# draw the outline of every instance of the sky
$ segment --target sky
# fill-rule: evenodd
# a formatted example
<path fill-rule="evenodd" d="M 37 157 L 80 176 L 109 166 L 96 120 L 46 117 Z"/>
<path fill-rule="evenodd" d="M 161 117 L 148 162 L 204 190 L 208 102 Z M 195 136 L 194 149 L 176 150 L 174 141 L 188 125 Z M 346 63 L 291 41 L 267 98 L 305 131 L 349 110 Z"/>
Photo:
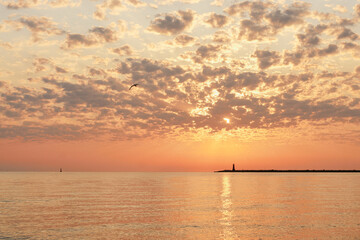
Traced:
<path fill-rule="evenodd" d="M 237 169 L 360 169 L 360 0 L 289 1 L 165 0 L 142 1 L 138 0 L 0 0 L 0 171 L 57 171 L 60 167 L 67 171 L 211 171 L 231 168 L 234 162 Z M 133 83 L 140 84 L 128 90 Z"/>

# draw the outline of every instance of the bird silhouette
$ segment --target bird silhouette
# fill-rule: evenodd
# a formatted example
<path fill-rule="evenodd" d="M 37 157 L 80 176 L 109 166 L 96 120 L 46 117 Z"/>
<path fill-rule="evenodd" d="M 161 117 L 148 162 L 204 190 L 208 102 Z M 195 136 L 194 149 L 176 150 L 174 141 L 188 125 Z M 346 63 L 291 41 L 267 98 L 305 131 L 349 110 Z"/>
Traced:
<path fill-rule="evenodd" d="M 130 91 L 132 87 L 135 87 L 139 85 L 140 84 L 134 83 L 136 84 L 132 84 L 129 89 Z"/>

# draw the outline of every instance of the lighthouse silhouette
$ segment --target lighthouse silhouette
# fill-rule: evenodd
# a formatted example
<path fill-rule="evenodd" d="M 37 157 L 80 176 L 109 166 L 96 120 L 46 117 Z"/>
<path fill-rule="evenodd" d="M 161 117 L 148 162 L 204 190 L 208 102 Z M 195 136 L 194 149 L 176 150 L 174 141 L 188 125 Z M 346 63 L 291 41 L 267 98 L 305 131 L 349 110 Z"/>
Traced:
<path fill-rule="evenodd" d="M 232 171 L 235 171 L 235 164 L 233 164 Z"/>

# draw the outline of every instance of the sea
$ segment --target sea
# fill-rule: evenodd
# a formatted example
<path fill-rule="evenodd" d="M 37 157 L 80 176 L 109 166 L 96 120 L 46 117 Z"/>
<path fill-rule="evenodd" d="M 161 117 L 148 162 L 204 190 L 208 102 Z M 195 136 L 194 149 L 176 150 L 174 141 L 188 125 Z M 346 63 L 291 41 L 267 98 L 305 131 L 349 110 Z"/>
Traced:
<path fill-rule="evenodd" d="M 209 173 L 115 172 L 0 172 L 0 239 L 288 239 L 360 239 L 360 173 Z"/>

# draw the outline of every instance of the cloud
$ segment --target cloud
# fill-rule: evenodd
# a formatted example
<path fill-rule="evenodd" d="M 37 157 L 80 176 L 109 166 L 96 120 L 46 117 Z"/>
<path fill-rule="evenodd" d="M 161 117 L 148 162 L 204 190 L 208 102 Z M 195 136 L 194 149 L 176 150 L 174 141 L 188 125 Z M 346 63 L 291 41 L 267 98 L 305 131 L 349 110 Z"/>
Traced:
<path fill-rule="evenodd" d="M 50 6 L 57 8 L 60 7 L 77 7 L 81 5 L 81 0 L 76 1 L 70 0 L 51 0 L 53 1 L 49 1 Z"/>
<path fill-rule="evenodd" d="M 110 14 L 116 15 L 118 11 L 123 11 L 127 9 L 127 5 L 129 5 L 133 7 L 142 7 L 147 5 L 147 4 L 139 0 L 104 0 L 101 4 L 97 4 L 96 6 L 96 10 L 93 14 L 93 17 L 98 20 L 105 20 L 108 10 L 110 10 Z"/>
<path fill-rule="evenodd" d="M 212 12 L 208 18 L 203 21 L 208 24 L 214 28 L 220 28 L 226 25 L 229 21 L 228 17 L 220 14 L 213 13 Z"/>
<path fill-rule="evenodd" d="M 127 0 L 128 3 L 136 7 L 142 7 L 147 5 L 147 4 L 141 1 L 137 0 Z"/>
<path fill-rule="evenodd" d="M 160 5 L 170 5 L 177 2 L 182 3 L 188 4 L 192 4 L 200 2 L 200 0 L 156 0 L 155 2 Z"/>
<path fill-rule="evenodd" d="M 186 133 L 194 129 L 207 128 L 214 132 L 224 129 L 233 130 L 240 128 L 261 128 L 270 129 L 295 126 L 304 121 L 318 122 L 330 119 L 336 122 L 348 121 L 359 122 L 360 112 L 358 100 L 347 97 L 330 97 L 324 100 L 322 94 L 310 97 L 306 90 L 305 84 L 313 84 L 323 79 L 337 79 L 338 85 L 329 84 L 321 87 L 325 91 L 331 90 L 334 95 L 340 91 L 341 82 L 355 77 L 358 72 L 336 74 L 328 72 L 316 75 L 309 73 L 283 75 L 260 72 L 239 71 L 225 66 L 219 67 L 204 64 L 199 68 L 183 68 L 166 61 L 159 61 L 143 58 L 128 58 L 118 63 L 117 72 L 125 81 L 110 77 L 104 68 L 89 68 L 87 73 L 76 82 L 74 77 L 70 80 L 55 76 L 42 77 L 43 89 L 7 86 L 1 89 L 0 114 L 2 121 L 0 131 L 3 137 L 11 138 L 20 137 L 27 139 L 72 139 L 91 138 L 100 135 L 110 135 L 117 139 L 127 139 L 152 136 L 163 136 L 180 129 Z M 258 50 L 257 56 L 275 58 L 276 53 Z M 128 86 L 135 81 L 141 83 L 136 91 L 128 92 Z M 351 91 L 359 91 L 355 79 L 348 83 Z M 231 118 L 232 125 L 224 125 L 222 120 L 225 115 Z M 208 51 L 201 48 L 198 53 L 204 57 L 212 56 Z M 278 89 L 270 94 L 261 94 L 268 89 Z M 49 59 L 36 60 L 43 64 L 49 64 Z M 301 99 L 303 94 L 308 99 Z M 257 94 L 249 92 L 256 90 Z"/>
<path fill-rule="evenodd" d="M 167 43 L 171 44 L 169 45 L 184 46 L 182 47 L 192 45 L 196 40 L 196 38 L 186 34 L 181 34 L 176 36 L 173 41 Z"/>
<path fill-rule="evenodd" d="M 57 87 L 61 90 L 62 93 L 63 94 L 57 97 L 56 102 L 61 102 L 65 104 L 64 107 L 70 110 L 75 108 L 80 105 L 84 105 L 87 107 L 107 107 L 111 105 L 110 94 L 106 93 L 100 91 L 94 86 L 90 84 L 76 84 L 68 82 L 61 82 L 51 78 L 44 78 L 41 80 L 45 83 L 53 85 Z"/>
<path fill-rule="evenodd" d="M 70 49 L 82 47 L 90 47 L 99 45 L 103 43 L 115 42 L 118 38 L 117 33 L 116 31 L 110 28 L 100 27 L 94 27 L 89 30 L 89 34 L 85 35 L 79 34 L 67 34 L 67 36 L 64 44 L 62 47 L 65 49 Z"/>
<path fill-rule="evenodd" d="M 233 40 L 231 36 L 225 31 L 217 31 L 213 36 L 213 41 L 219 43 L 229 43 Z"/>
<path fill-rule="evenodd" d="M 302 23 L 305 16 L 309 14 L 309 10 L 310 4 L 307 3 L 295 2 L 287 8 L 283 10 L 274 10 L 267 14 L 265 17 L 271 24 L 272 27 L 276 29 L 280 29 L 286 27 L 284 26 L 289 26 Z"/>
<path fill-rule="evenodd" d="M 195 53 L 195 54 L 192 58 L 194 62 L 199 63 L 201 63 L 205 61 L 216 61 L 219 57 L 220 56 L 219 52 L 222 48 L 222 46 L 218 45 L 210 44 L 206 44 L 208 45 L 203 45 L 199 47 L 198 48 Z"/>
<path fill-rule="evenodd" d="M 69 49 L 79 47 L 89 47 L 95 45 L 96 45 L 100 42 L 98 40 L 93 37 L 86 36 L 81 34 L 67 34 L 67 37 L 65 43 L 64 48 Z"/>
<path fill-rule="evenodd" d="M 38 5 L 43 4 L 43 1 L 39 0 L 19 0 L 15 1 L 5 1 L 1 3 L 6 6 L 9 9 L 15 9 L 28 8 L 33 7 Z"/>
<path fill-rule="evenodd" d="M 7 23 L 11 25 L 15 28 L 17 29 L 26 28 L 32 33 L 32 40 L 35 42 L 42 40 L 43 35 L 51 36 L 54 35 L 61 35 L 65 33 L 65 32 L 57 27 L 56 26 L 57 24 L 51 20 L 52 19 L 46 17 L 24 16 L 17 20 L 10 20 L 6 21 Z"/>
<path fill-rule="evenodd" d="M 238 15 L 244 17 L 248 15 L 249 19 L 242 19 L 240 22 L 240 29 L 238 39 L 245 39 L 249 41 L 253 41 L 255 40 L 262 41 L 273 37 L 283 28 L 295 25 L 302 24 L 304 21 L 304 17 L 310 13 L 309 9 L 310 5 L 306 3 L 302 3 L 298 2 L 294 3 L 289 6 L 282 9 L 270 2 L 262 2 L 258 1 L 254 2 L 246 1 L 245 2 L 234 4 L 224 10 L 231 16 Z"/>
<path fill-rule="evenodd" d="M 316 26 L 310 25 L 306 28 L 305 33 L 296 35 L 298 40 L 302 46 L 307 47 L 311 47 L 320 44 L 321 40 L 319 36 L 322 33 L 327 29 L 328 29 L 328 26 L 323 24 L 320 24 Z"/>
<path fill-rule="evenodd" d="M 224 10 L 227 13 L 232 16 L 233 15 L 243 15 L 246 13 L 248 13 L 251 19 L 258 20 L 259 20 L 264 17 L 266 13 L 268 8 L 274 6 L 271 2 L 255 1 L 245 1 L 243 2 L 234 4 Z"/>
<path fill-rule="evenodd" d="M 57 73 L 68 73 L 68 71 L 64 68 L 56 66 L 55 69 Z"/>
<path fill-rule="evenodd" d="M 28 72 L 36 72 L 34 73 L 43 72 L 48 72 L 52 70 L 55 70 L 56 73 L 68 73 L 68 70 L 62 67 L 58 66 L 54 63 L 52 59 L 48 58 L 35 58 L 32 64 L 33 65 L 32 68 L 29 69 Z"/>
<path fill-rule="evenodd" d="M 332 9 L 341 13 L 345 13 L 347 12 L 347 8 L 344 6 L 338 4 L 335 6 L 329 5 L 327 6 L 332 7 Z"/>
<path fill-rule="evenodd" d="M 46 125 L 34 122 L 26 122 L 22 125 L 10 125 L 0 124 L 0 138 L 6 138 L 8 139 L 21 137 L 26 140 L 54 139 L 62 140 L 73 140 L 80 139 L 85 136 L 87 131 L 81 126 L 73 124 L 46 124 Z"/>
<path fill-rule="evenodd" d="M 360 4 L 356 4 L 354 7 L 354 12 L 356 16 L 356 17 L 360 17 Z"/>
<path fill-rule="evenodd" d="M 73 1 L 67 0 L 52 0 L 48 1 L 44 0 L 15 0 L 13 1 L 4 1 L 0 3 L 1 4 L 5 6 L 9 9 L 14 10 L 30 8 L 33 8 L 39 6 L 48 6 L 56 8 L 63 7 L 76 7 L 80 6 L 81 2 L 81 0 L 71 0 Z"/>
<path fill-rule="evenodd" d="M 326 48 L 318 49 L 313 50 L 308 53 L 308 57 L 313 57 L 318 56 L 322 57 L 330 55 L 332 55 L 338 52 L 338 46 L 334 44 L 329 44 Z"/>
<path fill-rule="evenodd" d="M 21 42 L 4 42 L 4 57 L 9 59 L 0 69 L 4 81 L 0 81 L 0 137 L 32 139 L 88 139 L 104 136 L 114 139 L 130 139 L 173 135 L 204 131 L 211 133 L 249 129 L 277 129 L 307 123 L 314 124 L 352 122 L 356 124 L 360 123 L 359 77 L 360 70 L 354 66 L 351 54 L 360 55 L 360 50 L 356 19 L 339 17 L 334 14 L 311 13 L 309 5 L 302 3 L 286 4 L 273 1 L 241 1 L 228 7 L 221 15 L 221 8 L 213 7 L 217 12 L 202 13 L 205 22 L 214 29 L 196 27 L 194 33 L 190 33 L 198 15 L 192 10 L 163 13 L 152 18 L 147 15 L 140 19 L 134 18 L 128 27 L 120 20 L 116 24 L 92 26 L 82 32 L 65 32 L 59 28 L 69 26 L 63 22 L 57 24 L 51 19 L 43 17 L 21 17 L 11 16 L 0 25 L 1 31 L 28 29 L 36 42 L 47 37 L 64 34 L 62 49 L 69 49 L 104 46 L 100 48 L 75 51 L 52 52 L 58 45 L 58 38 L 47 42 L 49 49 L 40 49 L 36 43 L 31 50 Z M 97 1 L 95 16 L 99 21 L 107 17 L 110 23 L 119 10 L 129 9 L 136 14 L 146 13 L 147 9 L 134 9 L 145 4 L 135 0 Z M 171 37 L 156 36 L 153 44 L 167 49 L 163 52 L 157 52 L 144 48 L 150 32 Z M 13 64 L 21 53 L 36 52 L 36 56 L 21 63 L 22 71 L 16 72 Z M 66 0 L 49 1 L 44 9 L 71 4 Z M 150 22 L 147 31 L 140 31 L 143 18 Z M 126 29 L 139 31 L 139 36 L 127 34 L 121 35 Z M 275 40 L 276 44 L 265 42 L 252 43 L 247 41 L 266 41 Z M 224 124 L 223 117 L 231 118 L 231 124 Z M 132 83 L 139 83 L 139 87 L 128 90 Z M 22 80 L 22 72 L 26 72 L 28 81 Z M 8 68 L 14 75 L 6 75 L 4 70 Z M 158 10 L 171 8 L 161 5 Z M 69 65 L 76 57 L 76 64 Z M 26 31 L 18 31 L 19 36 Z M 42 12 L 42 7 L 35 10 Z M 351 67 L 354 71 L 346 72 Z"/>
<path fill-rule="evenodd" d="M 186 30 L 187 29 L 189 29 L 194 19 L 195 14 L 192 10 L 188 10 L 184 11 L 180 10 L 175 13 L 164 14 L 164 15 L 156 17 L 155 19 L 151 21 L 150 25 L 147 29 L 148 31 L 153 32 L 154 32 L 165 35 L 175 35 L 180 33 Z"/>
<path fill-rule="evenodd" d="M 119 11 L 122 11 L 127 9 L 127 7 L 122 3 L 127 3 L 125 4 L 130 5 L 133 7 L 143 7 L 147 5 L 147 4 L 141 1 L 137 0 L 128 0 L 124 1 L 116 0 L 106 0 L 101 4 L 97 5 L 97 9 L 94 13 L 93 17 L 99 20 L 103 20 L 105 19 L 107 10 L 109 9 L 111 14 L 115 14 Z"/>
<path fill-rule="evenodd" d="M 218 6 L 223 6 L 224 2 L 224 0 L 213 0 L 215 1 L 211 2 L 211 5 Z"/>
<path fill-rule="evenodd" d="M 299 50 L 295 51 L 286 51 L 284 52 L 283 61 L 284 64 L 287 65 L 291 63 L 292 64 L 295 66 L 299 65 L 304 59 L 305 55 L 305 51 Z"/>
<path fill-rule="evenodd" d="M 131 47 L 131 46 L 127 44 L 125 45 L 124 45 L 118 48 L 111 49 L 112 52 L 117 54 L 121 56 L 130 55 L 132 55 L 134 51 Z"/>
<path fill-rule="evenodd" d="M 281 59 L 281 57 L 279 53 L 275 51 L 257 50 L 256 50 L 253 55 L 253 57 L 256 57 L 258 62 L 258 65 L 260 69 L 266 69 L 270 67 L 279 63 L 280 63 Z"/>
<path fill-rule="evenodd" d="M 358 35 L 351 30 L 347 28 L 343 28 L 338 31 L 339 33 L 337 37 L 337 39 L 341 39 L 348 38 L 352 40 L 354 40 L 358 39 Z"/>

